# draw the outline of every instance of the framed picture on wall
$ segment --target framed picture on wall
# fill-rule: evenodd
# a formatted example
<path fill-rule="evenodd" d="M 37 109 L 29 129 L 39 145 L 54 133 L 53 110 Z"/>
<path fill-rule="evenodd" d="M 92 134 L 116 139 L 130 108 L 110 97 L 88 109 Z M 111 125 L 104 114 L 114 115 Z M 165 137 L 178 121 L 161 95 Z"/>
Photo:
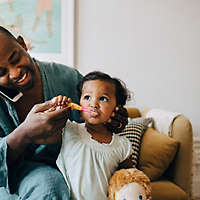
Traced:
<path fill-rule="evenodd" d="M 40 60 L 45 61 L 52 61 L 61 63 L 65 64 L 69 66 L 74 66 L 74 4 L 74 0 L 0 0 L 0 25 L 8 29 L 16 37 L 20 35 L 23 37 L 27 45 L 30 55 Z"/>

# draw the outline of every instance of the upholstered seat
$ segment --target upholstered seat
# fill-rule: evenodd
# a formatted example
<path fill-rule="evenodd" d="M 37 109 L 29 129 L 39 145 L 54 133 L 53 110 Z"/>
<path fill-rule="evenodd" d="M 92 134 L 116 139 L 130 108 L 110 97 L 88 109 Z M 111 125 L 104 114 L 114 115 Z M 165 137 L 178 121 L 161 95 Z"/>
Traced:
<path fill-rule="evenodd" d="M 170 181 L 163 180 L 161 181 L 156 181 L 151 183 L 152 189 L 152 196 L 153 200 L 184 200 L 188 199 L 186 192 L 178 186 Z"/>
<path fill-rule="evenodd" d="M 191 186 L 192 154 L 193 136 L 192 131 L 192 127 L 190 122 L 184 115 L 180 115 L 175 118 L 170 127 L 171 131 L 170 137 L 165 135 L 157 130 L 153 128 L 148 128 L 145 132 L 141 142 L 141 147 L 138 168 L 145 172 L 149 176 L 151 180 L 152 190 L 152 200 L 190 200 Z M 141 117 L 145 117 L 146 112 L 140 112 L 140 110 L 136 108 L 128 108 L 129 118 Z M 165 163 L 166 155 L 170 158 Z M 164 165 L 166 168 L 161 169 L 159 168 Z M 162 145 L 157 143 L 162 141 Z M 166 145 L 164 144 L 166 139 Z M 171 152 L 171 158 L 169 157 Z M 165 154 L 163 157 L 162 153 Z M 168 161 L 168 165 L 164 164 L 167 163 Z M 157 165 L 159 166 L 154 166 L 154 164 Z M 164 150 L 160 148 L 165 148 Z M 146 163 L 146 158 L 148 160 Z"/>

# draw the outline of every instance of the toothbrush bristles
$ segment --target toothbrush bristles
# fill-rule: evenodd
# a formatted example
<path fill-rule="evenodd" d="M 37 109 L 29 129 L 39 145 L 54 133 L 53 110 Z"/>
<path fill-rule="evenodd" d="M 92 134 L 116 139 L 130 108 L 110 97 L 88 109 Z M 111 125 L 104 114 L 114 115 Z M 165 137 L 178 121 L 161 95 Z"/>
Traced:
<path fill-rule="evenodd" d="M 83 108 L 82 106 L 82 111 L 83 111 L 87 112 L 91 114 L 95 114 L 96 116 L 97 113 L 86 108 Z"/>

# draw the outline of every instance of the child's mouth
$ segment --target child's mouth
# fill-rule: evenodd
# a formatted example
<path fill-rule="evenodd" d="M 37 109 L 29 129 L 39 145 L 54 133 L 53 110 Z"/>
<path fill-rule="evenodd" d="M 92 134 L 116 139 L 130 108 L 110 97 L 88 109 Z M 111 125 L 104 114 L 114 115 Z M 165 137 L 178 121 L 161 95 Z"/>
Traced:
<path fill-rule="evenodd" d="M 87 108 L 82 107 L 82 111 L 89 112 L 87 113 L 91 114 L 92 117 L 96 117 L 98 114 L 98 113 Z"/>

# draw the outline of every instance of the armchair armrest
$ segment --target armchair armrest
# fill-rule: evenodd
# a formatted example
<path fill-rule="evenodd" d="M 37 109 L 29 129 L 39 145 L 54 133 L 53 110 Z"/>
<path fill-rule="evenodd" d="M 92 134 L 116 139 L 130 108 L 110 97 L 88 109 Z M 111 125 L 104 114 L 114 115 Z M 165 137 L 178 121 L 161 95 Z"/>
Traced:
<path fill-rule="evenodd" d="M 190 122 L 187 118 L 182 115 L 179 115 L 174 121 L 172 125 L 171 134 L 173 138 L 177 140 L 180 144 L 179 149 L 177 153 L 173 163 L 171 165 L 168 171 L 168 172 L 171 178 L 172 176 L 172 181 L 178 185 L 188 194 L 190 194 L 191 190 L 192 170 L 192 155 L 193 137 L 192 126 Z"/>
<path fill-rule="evenodd" d="M 133 118 L 141 117 L 141 114 L 138 108 L 133 107 L 129 107 L 127 108 L 126 108 L 128 113 L 128 117 Z"/>

